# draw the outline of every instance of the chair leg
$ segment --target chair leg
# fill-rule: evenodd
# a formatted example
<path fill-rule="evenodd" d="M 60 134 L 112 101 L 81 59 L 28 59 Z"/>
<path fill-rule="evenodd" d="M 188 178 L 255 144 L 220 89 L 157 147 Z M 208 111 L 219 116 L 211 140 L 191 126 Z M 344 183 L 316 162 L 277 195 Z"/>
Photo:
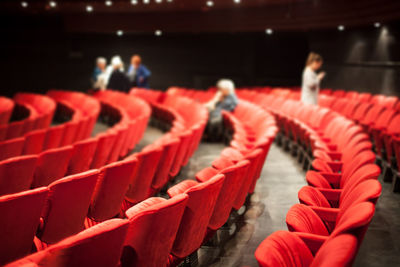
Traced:
<path fill-rule="evenodd" d="M 383 181 L 386 182 L 392 182 L 393 174 L 391 168 L 388 164 L 387 162 L 383 162 L 382 165 L 383 165 L 382 172 Z"/>
<path fill-rule="evenodd" d="M 395 171 L 393 171 L 394 175 L 393 174 L 392 184 L 393 192 L 398 192 L 396 193 L 400 192 L 400 176 L 399 172 Z"/>

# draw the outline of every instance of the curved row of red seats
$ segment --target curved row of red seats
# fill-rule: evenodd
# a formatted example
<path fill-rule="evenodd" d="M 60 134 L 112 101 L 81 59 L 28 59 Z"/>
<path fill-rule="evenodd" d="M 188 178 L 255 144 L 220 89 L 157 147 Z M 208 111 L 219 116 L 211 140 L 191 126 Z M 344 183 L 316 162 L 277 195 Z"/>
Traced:
<path fill-rule="evenodd" d="M 381 186 L 377 179 L 380 173 L 380 169 L 375 163 L 375 154 L 371 151 L 372 143 L 362 127 L 333 110 L 325 107 L 306 105 L 289 97 L 282 97 L 285 91 L 281 88 L 277 93 L 270 89 L 268 94 L 261 94 L 257 92 L 244 90 L 238 92 L 239 96 L 254 102 L 275 114 L 280 130 L 279 137 L 285 144 L 288 140 L 301 158 L 309 158 L 312 170 L 307 172 L 306 179 L 309 185 L 302 188 L 298 193 L 300 204 L 295 205 L 287 212 L 286 221 L 289 232 L 279 231 L 271 235 L 261 243 L 255 254 L 260 266 L 286 266 L 289 262 L 294 266 L 320 266 L 329 262 L 332 266 L 350 266 L 353 262 L 375 210 L 375 204 L 381 193 Z"/>

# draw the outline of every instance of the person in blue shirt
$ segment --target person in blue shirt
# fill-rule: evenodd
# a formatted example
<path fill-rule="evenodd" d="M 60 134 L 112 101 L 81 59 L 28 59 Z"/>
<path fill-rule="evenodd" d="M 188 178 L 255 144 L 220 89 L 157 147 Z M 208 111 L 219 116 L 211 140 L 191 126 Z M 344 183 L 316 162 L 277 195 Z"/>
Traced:
<path fill-rule="evenodd" d="M 92 87 L 95 89 L 99 89 L 104 90 L 106 86 L 107 82 L 106 75 L 106 64 L 107 62 L 105 58 L 103 57 L 99 57 L 96 61 L 96 66 L 93 72 L 91 80 L 92 82 Z"/>
<path fill-rule="evenodd" d="M 128 70 L 127 75 L 131 83 L 131 87 L 145 88 L 149 88 L 149 84 L 148 81 L 151 74 L 150 70 L 144 65 L 140 62 L 142 62 L 140 55 L 133 55 L 131 59 L 131 64 Z"/>
<path fill-rule="evenodd" d="M 209 111 L 209 118 L 205 133 L 205 139 L 209 141 L 220 141 L 222 137 L 223 133 L 223 124 L 222 109 L 230 112 L 234 111 L 239 102 L 239 101 L 235 93 L 235 86 L 232 80 L 226 79 L 220 79 L 217 84 L 218 91 L 217 92 L 212 100 L 205 104 Z"/>

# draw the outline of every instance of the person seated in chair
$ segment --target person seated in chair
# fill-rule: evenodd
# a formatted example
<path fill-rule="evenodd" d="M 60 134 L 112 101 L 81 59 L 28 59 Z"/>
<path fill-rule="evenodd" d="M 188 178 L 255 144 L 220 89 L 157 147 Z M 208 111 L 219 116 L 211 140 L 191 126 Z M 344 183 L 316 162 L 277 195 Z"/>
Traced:
<path fill-rule="evenodd" d="M 222 79 L 217 82 L 217 86 L 218 90 L 212 100 L 205 104 L 209 111 L 209 118 L 205 134 L 205 139 L 211 141 L 220 141 L 222 137 L 223 133 L 223 125 L 222 110 L 233 112 L 236 107 L 239 101 L 235 93 L 235 86 L 232 80 L 226 79 Z"/>

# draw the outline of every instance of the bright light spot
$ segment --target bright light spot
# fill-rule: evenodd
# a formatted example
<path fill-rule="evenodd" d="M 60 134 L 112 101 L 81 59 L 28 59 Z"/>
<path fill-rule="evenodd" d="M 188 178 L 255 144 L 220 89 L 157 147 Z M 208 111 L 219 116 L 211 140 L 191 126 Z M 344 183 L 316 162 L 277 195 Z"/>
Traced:
<path fill-rule="evenodd" d="M 109 1 L 105 1 L 105 5 L 107 6 L 111 6 L 113 3 L 114 2 L 107 0 Z"/>
<path fill-rule="evenodd" d="M 162 31 L 160 30 L 156 30 L 155 33 L 156 36 L 161 36 L 162 35 Z"/>
<path fill-rule="evenodd" d="M 54 1 L 50 1 L 49 3 L 50 7 L 55 8 L 57 5 L 58 4 Z"/>
<path fill-rule="evenodd" d="M 86 11 L 90 13 L 91 12 L 93 11 L 93 7 L 91 5 L 87 5 L 89 6 L 86 6 Z"/>
<path fill-rule="evenodd" d="M 339 25 L 338 28 L 339 31 L 344 31 L 345 30 L 345 26 L 343 25 Z"/>
<path fill-rule="evenodd" d="M 273 30 L 270 28 L 269 28 L 265 30 L 266 34 L 270 35 L 273 34 Z"/>
<path fill-rule="evenodd" d="M 23 8 L 27 8 L 28 7 L 28 3 L 24 1 L 22 3 L 21 1 L 21 5 Z"/>
<path fill-rule="evenodd" d="M 382 26 L 381 25 L 379 22 L 375 22 L 374 25 L 374 27 L 378 28 Z"/>
<path fill-rule="evenodd" d="M 116 32 L 117 36 L 122 36 L 123 35 L 123 31 L 121 30 L 119 30 Z"/>
<path fill-rule="evenodd" d="M 207 6 L 211 7 L 214 6 L 214 2 L 212 1 L 207 1 L 206 5 L 207 3 Z"/>
<path fill-rule="evenodd" d="M 149 4 L 150 2 L 150 0 L 143 0 L 144 5 L 145 4 Z"/>
<path fill-rule="evenodd" d="M 171 3 L 172 2 L 174 1 L 172 0 L 167 0 L 167 2 Z"/>
<path fill-rule="evenodd" d="M 156 3 L 162 3 L 162 0 L 156 0 Z"/>
<path fill-rule="evenodd" d="M 234 0 L 234 3 L 239 4 L 241 1 L 242 0 Z"/>
<path fill-rule="evenodd" d="M 138 1 L 136 0 L 132 0 L 131 3 L 133 5 L 137 5 L 138 3 Z"/>

